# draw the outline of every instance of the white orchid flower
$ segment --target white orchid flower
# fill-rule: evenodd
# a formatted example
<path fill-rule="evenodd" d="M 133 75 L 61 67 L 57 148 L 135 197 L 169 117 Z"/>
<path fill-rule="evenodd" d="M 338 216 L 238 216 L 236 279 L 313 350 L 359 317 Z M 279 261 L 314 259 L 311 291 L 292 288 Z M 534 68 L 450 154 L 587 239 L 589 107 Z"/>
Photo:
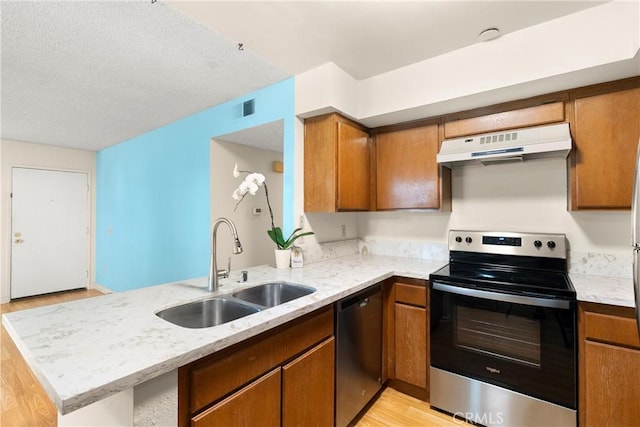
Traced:
<path fill-rule="evenodd" d="M 261 186 L 265 181 L 265 176 L 259 173 L 252 173 L 247 176 L 246 180 L 256 184 L 256 185 Z"/>
<path fill-rule="evenodd" d="M 233 175 L 236 179 L 237 178 L 240 176 L 240 172 L 238 171 L 238 167 L 237 163 L 236 163 L 233 170 Z"/>
<path fill-rule="evenodd" d="M 259 186 L 254 182 L 249 182 L 248 185 L 248 190 L 249 194 L 254 195 L 256 194 L 259 188 Z"/>
<path fill-rule="evenodd" d="M 232 195 L 232 198 L 237 201 L 241 201 L 243 197 L 240 193 L 239 189 L 235 189 Z"/>
<path fill-rule="evenodd" d="M 245 180 L 240 184 L 238 188 L 239 192 L 240 195 L 243 196 L 249 191 L 249 183 Z"/>

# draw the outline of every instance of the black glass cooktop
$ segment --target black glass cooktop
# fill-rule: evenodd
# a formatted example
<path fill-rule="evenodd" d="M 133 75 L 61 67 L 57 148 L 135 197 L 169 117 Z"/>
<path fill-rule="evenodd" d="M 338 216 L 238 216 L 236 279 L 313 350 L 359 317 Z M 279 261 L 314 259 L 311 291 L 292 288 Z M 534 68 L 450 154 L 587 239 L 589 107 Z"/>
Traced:
<path fill-rule="evenodd" d="M 458 286 L 490 290 L 505 291 L 513 293 L 540 294 L 554 296 L 575 296 L 575 291 L 566 273 L 557 271 L 549 271 L 534 269 L 526 269 L 514 267 L 495 265 L 484 265 L 456 262 L 452 262 L 429 276 L 431 281 L 439 281 Z"/>

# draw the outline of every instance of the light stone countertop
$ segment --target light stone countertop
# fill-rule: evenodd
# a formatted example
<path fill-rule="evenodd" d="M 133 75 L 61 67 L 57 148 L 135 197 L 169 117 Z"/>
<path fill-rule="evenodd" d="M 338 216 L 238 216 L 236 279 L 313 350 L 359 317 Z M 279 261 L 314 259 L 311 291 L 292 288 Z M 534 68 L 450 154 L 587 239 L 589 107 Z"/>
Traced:
<path fill-rule="evenodd" d="M 2 323 L 61 414 L 66 414 L 146 381 L 327 305 L 394 275 L 428 280 L 429 274 L 444 265 L 446 261 L 372 255 L 349 255 L 306 265 L 302 268 L 278 270 L 269 266 L 249 268 L 249 282 L 238 283 L 240 271 L 233 271 L 230 278 L 221 280 L 221 290 L 213 294 L 206 291 L 206 278 L 199 278 L 5 314 L 2 318 Z M 315 287 L 317 291 L 301 298 L 219 326 L 200 329 L 188 329 L 174 325 L 157 317 L 155 313 L 165 308 L 212 296 L 229 294 L 237 290 L 273 281 L 283 281 Z M 634 307 L 632 280 L 576 274 L 569 274 L 580 300 Z"/>
<path fill-rule="evenodd" d="M 635 302 L 633 290 L 633 282 L 631 278 L 608 277 L 574 273 L 570 273 L 569 276 L 577 294 L 577 299 L 580 301 L 590 302 L 628 307 L 635 307 Z"/>
<path fill-rule="evenodd" d="M 213 294 L 206 291 L 206 278 L 183 281 L 5 314 L 2 318 L 2 323 L 61 414 L 66 414 L 146 381 L 329 304 L 394 275 L 424 279 L 447 262 L 371 255 L 352 255 L 310 264 L 298 269 L 279 270 L 269 266 L 249 268 L 249 282 L 237 283 L 240 272 L 232 272 L 230 279 L 221 279 L 221 290 Z M 238 289 L 271 281 L 284 281 L 315 287 L 317 291 L 301 298 L 222 325 L 200 329 L 189 329 L 177 326 L 157 317 L 155 313 L 164 308 L 216 295 L 228 294 Z"/>

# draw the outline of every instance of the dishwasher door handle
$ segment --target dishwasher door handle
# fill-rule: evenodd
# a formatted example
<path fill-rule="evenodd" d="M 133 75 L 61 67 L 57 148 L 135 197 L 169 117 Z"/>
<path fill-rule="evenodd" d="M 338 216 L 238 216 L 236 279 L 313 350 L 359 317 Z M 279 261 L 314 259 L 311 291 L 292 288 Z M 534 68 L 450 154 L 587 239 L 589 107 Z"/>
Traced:
<path fill-rule="evenodd" d="M 376 294 L 382 290 L 381 285 L 376 285 L 372 287 L 360 292 L 355 294 L 340 302 L 338 307 L 339 311 L 347 310 L 352 308 L 362 307 L 366 307 L 370 301 L 370 297 Z"/>

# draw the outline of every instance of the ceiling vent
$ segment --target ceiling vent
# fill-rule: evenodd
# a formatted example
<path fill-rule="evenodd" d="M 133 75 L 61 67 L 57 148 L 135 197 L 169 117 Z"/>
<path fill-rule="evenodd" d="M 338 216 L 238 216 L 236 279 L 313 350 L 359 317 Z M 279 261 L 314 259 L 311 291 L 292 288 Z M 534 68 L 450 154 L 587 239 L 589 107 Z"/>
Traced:
<path fill-rule="evenodd" d="M 252 100 L 245 101 L 243 104 L 243 117 L 246 117 L 255 113 L 255 99 L 250 99 Z"/>

